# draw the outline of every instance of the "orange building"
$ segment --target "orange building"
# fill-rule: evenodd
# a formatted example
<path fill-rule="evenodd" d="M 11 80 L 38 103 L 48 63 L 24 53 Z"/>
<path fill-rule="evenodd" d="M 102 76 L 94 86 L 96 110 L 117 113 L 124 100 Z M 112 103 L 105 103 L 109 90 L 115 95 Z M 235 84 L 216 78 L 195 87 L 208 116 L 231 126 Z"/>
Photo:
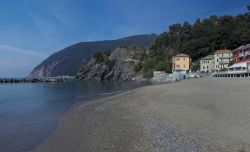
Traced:
<path fill-rule="evenodd" d="M 177 54 L 177 55 L 172 57 L 172 67 L 173 71 L 187 71 L 191 69 L 191 59 L 189 55 L 183 54 Z"/>

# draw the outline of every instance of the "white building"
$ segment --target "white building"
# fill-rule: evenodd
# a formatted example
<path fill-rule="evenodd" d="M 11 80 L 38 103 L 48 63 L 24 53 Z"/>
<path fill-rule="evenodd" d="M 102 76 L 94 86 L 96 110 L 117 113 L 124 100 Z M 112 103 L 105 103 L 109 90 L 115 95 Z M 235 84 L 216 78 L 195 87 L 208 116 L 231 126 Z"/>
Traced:
<path fill-rule="evenodd" d="M 229 67 L 228 66 L 228 70 L 227 73 L 231 73 L 231 74 L 235 73 L 239 73 L 237 74 L 242 73 L 249 73 L 250 67 L 250 62 L 239 62 L 241 63 L 236 63 Z"/>
<path fill-rule="evenodd" d="M 215 71 L 218 71 L 228 68 L 229 63 L 233 60 L 232 59 L 233 55 L 231 51 L 227 49 L 223 49 L 225 50 L 218 50 L 214 52 L 214 61 Z"/>
<path fill-rule="evenodd" d="M 200 59 L 200 71 L 202 72 L 206 72 L 204 73 L 209 72 L 213 72 L 215 68 L 215 66 L 214 55 L 209 55 L 205 57 Z"/>

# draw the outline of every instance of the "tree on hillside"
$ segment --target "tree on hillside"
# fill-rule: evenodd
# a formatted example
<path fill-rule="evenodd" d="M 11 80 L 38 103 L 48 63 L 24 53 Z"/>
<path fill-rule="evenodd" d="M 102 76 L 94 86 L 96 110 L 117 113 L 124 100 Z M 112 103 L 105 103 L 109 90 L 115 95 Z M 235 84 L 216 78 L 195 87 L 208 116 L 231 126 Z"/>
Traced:
<path fill-rule="evenodd" d="M 169 30 L 160 34 L 156 40 L 154 46 L 153 44 L 149 51 L 149 54 L 144 56 L 141 60 L 141 64 L 140 69 L 144 72 L 146 76 L 152 76 L 152 71 L 156 70 L 171 71 L 171 66 L 167 66 L 171 64 L 171 57 L 179 53 L 185 53 L 191 56 L 192 60 L 195 62 L 200 58 L 210 54 L 214 52 L 215 50 L 228 48 L 229 49 L 235 49 L 241 45 L 250 43 L 250 6 L 248 6 L 248 12 L 237 16 L 230 16 L 228 15 L 219 17 L 214 15 L 206 19 L 202 20 L 198 18 L 193 25 L 187 22 L 174 24 L 169 26 Z M 166 68 L 162 67 L 166 66 Z"/>

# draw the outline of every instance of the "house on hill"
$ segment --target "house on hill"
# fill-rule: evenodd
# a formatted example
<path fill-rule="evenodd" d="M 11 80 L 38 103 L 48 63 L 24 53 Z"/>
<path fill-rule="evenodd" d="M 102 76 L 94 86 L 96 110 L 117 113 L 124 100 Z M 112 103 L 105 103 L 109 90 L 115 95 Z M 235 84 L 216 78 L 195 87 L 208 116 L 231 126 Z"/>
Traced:
<path fill-rule="evenodd" d="M 189 55 L 183 54 L 178 54 L 172 57 L 172 66 L 173 72 L 185 72 L 191 69 L 191 59 Z"/>

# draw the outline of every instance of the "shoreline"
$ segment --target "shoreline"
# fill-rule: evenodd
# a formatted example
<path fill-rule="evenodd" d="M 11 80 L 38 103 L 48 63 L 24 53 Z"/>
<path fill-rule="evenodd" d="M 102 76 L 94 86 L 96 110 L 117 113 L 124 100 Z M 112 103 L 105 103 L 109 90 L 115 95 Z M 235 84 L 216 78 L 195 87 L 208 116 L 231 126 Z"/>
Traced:
<path fill-rule="evenodd" d="M 96 82 L 69 81 L 61 84 L 53 83 L 55 84 L 6 84 L 0 85 L 1 93 L 2 93 L 0 111 L 1 118 L 0 133 L 2 138 L 0 140 L 0 151 L 18 151 L 16 152 L 30 151 L 43 142 L 54 133 L 56 129 L 58 129 L 59 119 L 66 112 L 76 103 L 81 102 L 90 102 L 98 98 L 102 98 L 108 96 L 126 91 L 138 86 L 137 84 L 128 83 L 124 84 L 113 82 Z"/>
<path fill-rule="evenodd" d="M 250 133 L 246 128 L 250 127 L 249 119 L 242 116 L 249 116 L 250 105 L 247 101 L 249 100 L 247 93 L 250 89 L 246 88 L 250 83 L 246 80 L 238 79 L 232 82 L 233 79 L 202 78 L 183 81 L 176 83 L 140 87 L 120 94 L 93 100 L 87 103 L 80 102 L 73 105 L 59 120 L 60 125 L 52 135 L 44 142 L 31 151 L 38 152 L 55 151 L 115 151 L 169 151 L 173 150 L 188 151 L 245 151 L 249 150 L 250 137 L 246 136 Z M 238 89 L 230 88 L 238 84 L 243 85 L 246 93 L 241 88 L 240 92 L 234 92 Z M 234 103 L 235 97 L 239 98 L 240 105 Z M 223 94 L 230 97 L 222 97 L 219 93 Z M 214 87 L 218 87 L 218 90 L 213 90 Z M 210 96 L 211 92 L 215 97 Z M 223 90 L 224 86 L 228 88 Z M 176 93 L 178 90 L 180 94 Z M 193 96 L 197 94 L 197 97 Z"/>
<path fill-rule="evenodd" d="M 32 152 L 38 148 L 46 142 L 51 138 L 57 133 L 58 129 L 60 129 L 62 124 L 64 120 L 65 115 L 66 115 L 69 113 L 73 112 L 73 110 L 79 106 L 86 106 L 95 104 L 99 104 L 106 101 L 105 99 L 107 99 L 112 98 L 116 96 L 120 96 L 125 95 L 130 93 L 134 90 L 144 87 L 150 86 L 153 84 L 145 83 L 139 82 L 141 83 L 135 83 L 138 84 L 129 89 L 121 90 L 114 91 L 101 93 L 96 96 L 97 97 L 92 97 L 85 99 L 81 99 L 77 102 L 72 105 L 69 109 L 60 115 L 58 120 L 57 121 L 57 126 L 55 130 L 51 132 L 53 133 L 49 135 L 48 138 L 47 138 L 32 149 L 28 151 Z"/>
<path fill-rule="evenodd" d="M 62 114 L 58 120 L 58 125 L 55 131 L 44 141 L 35 147 L 34 149 L 30 150 L 30 152 L 32 152 L 38 150 L 39 150 L 40 147 L 48 142 L 52 138 L 54 138 L 63 124 L 67 116 L 68 115 L 72 113 L 78 108 L 81 106 L 82 107 L 89 106 L 93 106 L 101 104 L 105 102 L 109 99 L 119 98 L 119 97 L 130 94 L 135 90 L 144 87 L 148 87 L 146 86 L 140 86 L 142 87 L 135 88 L 128 90 L 120 92 L 122 93 L 108 95 L 102 96 L 98 95 L 100 96 L 92 98 L 86 100 L 77 102 L 78 103 L 73 104 L 71 108 Z"/>

